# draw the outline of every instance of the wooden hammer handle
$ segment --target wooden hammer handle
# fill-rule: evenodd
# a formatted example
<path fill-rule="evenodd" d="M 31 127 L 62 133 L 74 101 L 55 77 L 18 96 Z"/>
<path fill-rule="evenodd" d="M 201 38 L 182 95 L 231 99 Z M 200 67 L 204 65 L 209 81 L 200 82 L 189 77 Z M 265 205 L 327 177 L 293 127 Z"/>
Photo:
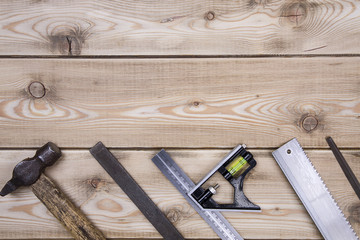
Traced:
<path fill-rule="evenodd" d="M 81 210 L 74 205 L 66 196 L 48 177 L 43 174 L 41 174 L 40 178 L 33 184 L 31 186 L 32 191 L 38 198 L 47 208 L 66 228 L 73 236 L 77 240 L 104 240 L 106 239 L 102 233 L 93 225 L 81 211 Z"/>

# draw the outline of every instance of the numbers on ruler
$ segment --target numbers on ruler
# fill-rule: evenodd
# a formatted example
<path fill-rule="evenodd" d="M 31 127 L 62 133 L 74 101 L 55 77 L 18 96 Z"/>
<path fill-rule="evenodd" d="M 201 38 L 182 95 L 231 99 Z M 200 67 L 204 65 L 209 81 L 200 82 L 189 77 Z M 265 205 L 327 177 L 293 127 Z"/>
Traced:
<path fill-rule="evenodd" d="M 190 186 L 181 175 L 174 166 L 169 167 L 168 165 L 168 173 L 175 181 L 181 188 L 184 192 L 188 192 L 190 190 Z"/>
<path fill-rule="evenodd" d="M 176 164 L 171 162 L 171 159 L 162 159 L 162 166 L 158 166 L 163 173 L 185 197 L 188 192 L 195 186 L 194 183 L 187 179 L 186 174 L 179 171 Z M 199 209 L 197 211 L 209 224 L 213 226 L 214 230 L 216 228 L 219 235 L 223 240 L 242 240 L 242 237 L 238 238 L 233 232 L 234 230 L 228 226 L 224 218 L 225 222 L 221 219 L 222 215 L 217 212 Z M 196 210 L 196 205 L 194 205 L 194 206 Z"/>
<path fill-rule="evenodd" d="M 204 211 L 205 214 L 208 218 L 221 233 L 229 240 L 237 240 L 236 236 L 234 234 L 222 220 L 217 216 L 215 212 L 209 211 Z"/>

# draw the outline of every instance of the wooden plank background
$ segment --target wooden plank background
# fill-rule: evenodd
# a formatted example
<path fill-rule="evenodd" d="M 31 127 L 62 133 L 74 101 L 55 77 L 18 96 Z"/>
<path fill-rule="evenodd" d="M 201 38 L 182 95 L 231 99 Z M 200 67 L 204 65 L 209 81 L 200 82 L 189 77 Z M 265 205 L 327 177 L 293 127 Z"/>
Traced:
<path fill-rule="evenodd" d="M 51 140 L 63 149 L 63 158 L 50 168 L 46 172 L 110 239 L 160 239 L 159 234 L 91 156 L 87 150 L 100 140 L 111 149 L 138 182 L 187 239 L 218 239 L 218 237 L 187 203 L 150 160 L 161 148 L 166 148 L 193 181 L 198 181 L 237 144 L 246 143 L 259 163 L 246 180 L 245 193 L 264 210 L 260 213 L 223 213 L 245 239 L 323 239 L 270 153 L 292 137 L 297 137 L 354 229 L 360 235 L 360 204 L 325 141 L 325 136 L 332 136 L 341 149 L 356 175 L 360 176 L 360 2 L 356 0 L 245 0 L 149 1 L 41 0 L 13 1 L 5 0 L 0 3 L 0 187 L 5 184 L 17 162 L 34 154 L 34 150 Z M 22 188 L 0 200 L 0 239 L 72 239 L 66 231 L 27 188 Z M 230 201 L 232 189 L 221 182 L 217 201 Z"/>
<path fill-rule="evenodd" d="M 0 31 L 0 52 L 4 55 L 177 55 L 205 55 L 282 54 L 360 54 L 360 48 L 358 42 L 360 35 L 360 5 L 358 0 L 236 0 L 225 1 L 219 0 L 149 1 L 113 0 L 99 1 L 84 0 L 78 1 L 64 0 L 60 1 L 52 0 L 47 1 L 37 0 L 17 1 L 5 0 L 0 3 L 0 20 L 2 24 Z"/>
<path fill-rule="evenodd" d="M 35 59 L 31 61 L 27 59 L 7 59 L 0 62 L 0 70 L 5 78 L 0 83 L 0 106 L 2 134 L 0 138 L 4 147 L 38 147 L 46 140 L 51 140 L 64 147 L 92 147 L 101 136 L 109 147 L 131 148 L 158 147 L 194 148 L 221 147 L 231 148 L 244 141 L 250 147 L 263 147 L 274 148 L 296 136 L 305 147 L 327 147 L 324 137 L 331 134 L 340 146 L 350 148 L 358 147 L 360 136 L 360 83 L 360 58 L 328 58 L 302 58 L 208 59 L 85 59 Z M 35 81 L 41 82 L 47 91 L 42 99 L 35 99 L 29 92 L 28 85 Z M 310 116 L 318 120 L 317 128 L 309 132 L 303 126 L 303 119 Z"/>

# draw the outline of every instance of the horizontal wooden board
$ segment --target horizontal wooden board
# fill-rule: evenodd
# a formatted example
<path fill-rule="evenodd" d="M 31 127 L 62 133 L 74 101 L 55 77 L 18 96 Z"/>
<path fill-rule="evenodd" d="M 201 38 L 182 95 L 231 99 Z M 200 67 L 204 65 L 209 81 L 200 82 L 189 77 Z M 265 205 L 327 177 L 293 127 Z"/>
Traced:
<path fill-rule="evenodd" d="M 195 55 L 282 54 L 360 54 L 360 48 L 360 2 L 356 0 L 234 0 L 225 1 L 213 0 L 155 1 L 108 0 L 104 1 L 86 0 L 77 1 L 63 0 L 34 0 L 18 1 L 2 0 L 0 4 L 0 55 L 7 55 Z"/>
<path fill-rule="evenodd" d="M 161 237 L 141 213 L 86 150 L 68 150 L 63 152 L 63 158 L 54 165 L 46 170 L 47 175 L 53 179 L 74 202 L 78 206 L 82 209 L 93 222 L 98 227 L 103 231 L 107 238 L 157 238 Z M 223 214 L 245 239 L 321 239 L 320 235 L 308 214 L 268 150 L 251 150 L 258 163 L 256 167 L 249 175 L 245 181 L 245 192 L 251 201 L 260 205 L 262 209 L 262 213 L 245 213 L 227 212 Z M 150 160 L 157 151 L 127 151 L 111 150 L 114 154 L 155 203 L 161 208 L 184 236 L 191 239 L 217 239 L 216 235 L 211 229 L 198 215 L 172 185 L 162 174 Z M 0 199 L 0 239 L 34 238 L 38 239 L 61 238 L 66 238 L 70 236 L 57 221 L 36 198 L 31 192 L 29 188 L 21 188 L 12 194 Z M 330 150 L 309 150 L 307 153 L 332 193 L 334 197 L 356 231 L 360 234 L 360 206 L 359 201 L 345 177 Z M 170 154 L 194 182 L 198 181 L 222 159 L 227 154 L 228 150 L 170 150 Z M 21 151 L 9 150 L 1 150 L 0 155 L 0 184 L 3 185 L 11 176 L 11 172 L 16 163 L 25 158 L 33 155 L 35 151 L 25 150 Z M 231 187 L 220 177 L 218 176 L 210 180 L 209 184 L 220 183 L 219 194 L 215 196 L 218 201 L 231 202 Z M 343 151 L 345 157 L 354 171 L 355 175 L 360 177 L 360 151 Z"/>
<path fill-rule="evenodd" d="M 0 148 L 40 147 L 46 141 L 52 141 L 62 147 L 89 147 L 101 139 L 108 147 L 131 148 L 165 147 L 188 148 L 207 147 L 231 148 L 240 143 L 246 143 L 249 147 L 263 148 L 275 148 L 294 137 L 298 138 L 304 147 L 319 148 L 327 147 L 325 136 L 332 136 L 340 147 L 354 148 L 359 147 L 360 133 L 360 58 L 324 58 L 197 59 L 4 59 L 0 60 L 0 70 L 2 74 L 0 81 Z"/>

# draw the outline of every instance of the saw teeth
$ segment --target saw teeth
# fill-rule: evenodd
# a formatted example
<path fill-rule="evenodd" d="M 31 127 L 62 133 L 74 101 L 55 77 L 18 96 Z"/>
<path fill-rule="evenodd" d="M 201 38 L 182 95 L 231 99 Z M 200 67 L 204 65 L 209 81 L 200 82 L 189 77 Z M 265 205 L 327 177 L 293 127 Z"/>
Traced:
<path fill-rule="evenodd" d="M 320 178 L 321 182 L 323 185 L 326 191 L 330 196 L 333 202 L 339 211 L 343 219 L 347 224 L 350 229 L 354 234 L 357 238 L 358 239 L 356 232 L 355 232 L 350 223 L 345 216 L 343 212 L 334 198 L 324 181 L 319 173 L 316 169 L 312 162 L 310 160 L 305 152 L 302 148 L 298 141 L 296 139 L 296 141 L 298 145 L 302 150 L 302 151 L 311 165 L 313 169 L 316 173 L 319 178 Z"/>
<path fill-rule="evenodd" d="M 349 222 L 346 218 L 344 214 L 331 193 L 327 187 L 324 181 L 302 148 L 299 142 L 294 138 L 273 152 L 273 155 L 282 170 L 301 200 L 307 209 L 307 204 L 311 204 L 306 201 L 304 202 L 302 197 L 298 193 L 298 189 L 293 184 L 292 179 L 296 181 L 296 175 L 294 175 L 294 171 L 288 166 L 290 166 L 287 162 L 288 157 L 285 157 L 283 153 L 284 149 L 296 147 L 298 153 L 302 152 L 305 157 L 299 156 L 302 158 L 293 158 L 293 159 L 305 161 L 306 160 L 310 165 L 309 172 L 311 168 L 320 181 L 319 182 L 325 191 L 330 197 L 328 204 L 334 204 L 335 208 L 337 209 L 337 213 L 345 226 L 349 227 L 350 232 L 352 232 L 353 236 L 351 236 L 351 240 L 354 237 L 359 240 L 359 238 Z M 297 165 L 298 168 L 301 165 Z M 298 177 L 302 175 L 298 175 Z M 301 190 L 303 191 L 307 189 Z M 314 220 L 316 223 L 315 219 Z"/>
<path fill-rule="evenodd" d="M 319 173 L 316 169 L 312 162 L 310 160 L 304 150 L 303 152 L 311 165 L 313 169 L 316 173 L 317 175 L 320 179 L 322 184 L 326 191 L 330 196 L 333 202 L 339 211 L 343 219 L 347 224 L 350 229 L 354 234 L 357 238 L 358 239 L 359 239 L 356 234 L 354 230 L 349 222 L 345 216 L 343 212 L 334 198 L 324 181 Z M 301 147 L 300 144 L 299 146 Z"/>

